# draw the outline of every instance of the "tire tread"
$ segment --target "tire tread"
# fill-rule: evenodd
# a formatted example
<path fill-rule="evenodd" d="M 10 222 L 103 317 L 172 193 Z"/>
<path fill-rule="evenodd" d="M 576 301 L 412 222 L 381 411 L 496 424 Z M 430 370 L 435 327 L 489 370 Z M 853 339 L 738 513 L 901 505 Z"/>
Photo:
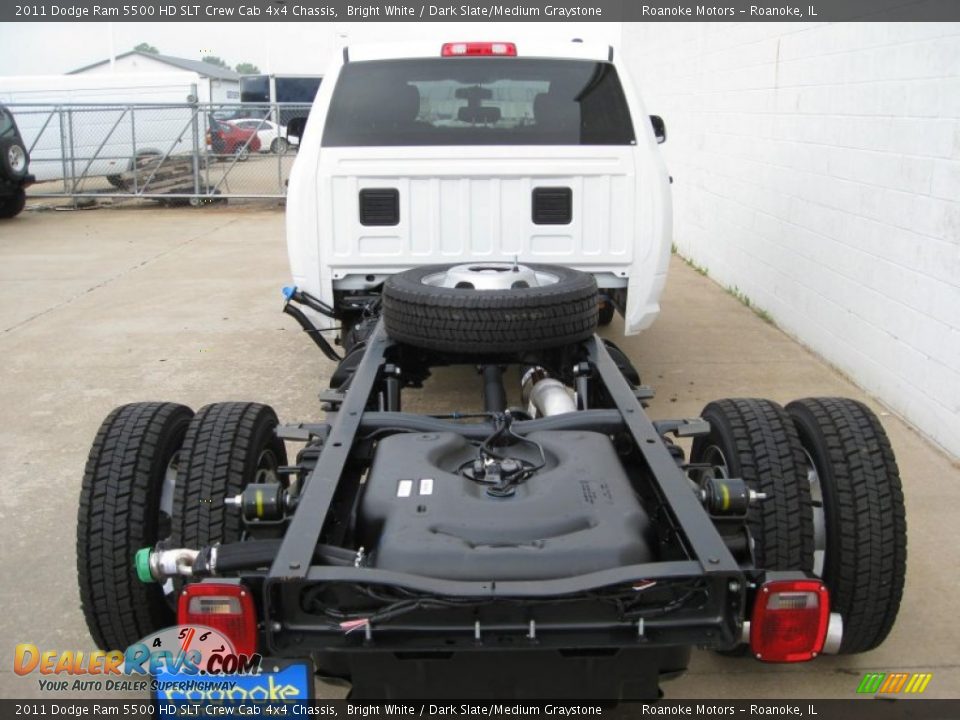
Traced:
<path fill-rule="evenodd" d="M 737 461 L 730 473 L 740 477 L 755 491 L 765 493 L 767 498 L 751 505 L 748 515 L 748 525 L 755 542 L 754 554 L 757 567 L 770 570 L 813 570 L 813 520 L 809 488 L 806 484 L 803 453 L 796 430 L 790 418 L 781 406 L 769 400 L 749 398 L 735 398 L 715 401 L 707 405 L 702 414 L 711 424 L 724 424 L 734 443 Z M 697 438 L 692 456 L 695 462 L 709 440 L 705 438 Z"/>
<path fill-rule="evenodd" d="M 82 611 L 94 642 L 102 649 L 122 649 L 173 619 L 158 587 L 139 583 L 133 563 L 134 554 L 142 547 L 155 544 L 158 518 L 159 488 L 154 487 L 162 458 L 158 457 L 170 432 L 187 421 L 192 414 L 191 409 L 172 403 L 144 402 L 121 406 L 113 410 L 102 424 L 94 440 L 85 468 L 79 504 L 77 530 L 77 567 Z"/>
<path fill-rule="evenodd" d="M 846 398 L 829 397 L 798 400 L 787 407 L 801 428 L 812 424 L 830 465 L 825 474 L 819 467 L 827 514 L 827 552 L 823 577 L 830 591 L 832 607 L 843 615 L 844 629 L 841 652 L 845 654 L 864 652 L 880 645 L 892 629 L 901 602 L 906 570 L 906 521 L 902 487 L 897 464 L 888 438 L 876 415 L 862 403 Z"/>
<path fill-rule="evenodd" d="M 389 276 L 383 289 L 384 317 L 387 333 L 395 339 L 418 347 L 449 352 L 481 353 L 509 352 L 521 349 L 539 349 L 575 343 L 590 337 L 596 330 L 598 319 L 598 293 L 595 278 L 587 274 L 560 267 L 562 281 L 554 285 L 516 291 L 459 292 L 423 285 L 419 277 L 426 272 L 438 272 L 443 268 L 437 267 L 419 268 Z"/>
<path fill-rule="evenodd" d="M 239 494 L 248 482 L 247 467 L 250 451 L 264 423 L 275 426 L 277 422 L 276 414 L 269 406 L 251 402 L 221 402 L 205 406 L 198 411 L 188 430 L 182 453 L 174 500 L 173 543 L 194 549 L 217 542 L 233 542 L 241 539 L 243 527 L 240 512 L 223 504 L 223 499 Z M 284 454 L 279 462 L 286 462 Z"/>

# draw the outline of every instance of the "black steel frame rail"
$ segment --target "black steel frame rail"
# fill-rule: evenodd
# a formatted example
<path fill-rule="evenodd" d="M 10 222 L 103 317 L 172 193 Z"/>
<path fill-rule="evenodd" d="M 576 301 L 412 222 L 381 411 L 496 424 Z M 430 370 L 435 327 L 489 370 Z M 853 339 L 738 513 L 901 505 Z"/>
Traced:
<path fill-rule="evenodd" d="M 313 556 L 355 440 L 361 429 L 374 429 L 393 415 L 399 421 L 428 427 L 463 430 L 472 427 L 468 424 L 458 425 L 434 418 L 422 417 L 416 422 L 406 413 L 364 413 L 384 363 L 386 350 L 394 343 L 387 337 L 381 320 L 370 335 L 367 348 L 356 370 L 349 389 L 333 419 L 332 427 L 315 468 L 308 478 L 296 510 L 267 577 L 266 597 L 272 584 L 286 581 L 379 583 L 450 595 L 487 596 L 541 596 L 574 593 L 641 578 L 693 577 L 703 575 L 742 577 L 742 571 L 694 494 L 687 479 L 600 340 L 596 335 L 585 343 L 588 357 L 615 403 L 620 420 L 609 410 L 590 412 L 583 420 L 601 427 L 626 426 L 649 467 L 651 476 L 687 543 L 691 560 L 651 563 L 584 574 L 575 577 L 543 581 L 452 581 L 370 568 L 312 565 Z M 560 429 L 568 420 L 552 418 L 524 423 L 540 429 Z M 482 424 L 477 424 L 475 432 L 481 432 Z"/>
<path fill-rule="evenodd" d="M 647 464 L 654 480 L 690 545 L 690 549 L 704 573 L 723 572 L 740 573 L 739 566 L 721 538 L 714 524 L 692 490 L 690 482 L 667 448 L 664 441 L 636 398 L 609 354 L 601 339 L 595 335 L 587 343 L 588 357 L 601 377 Z"/>

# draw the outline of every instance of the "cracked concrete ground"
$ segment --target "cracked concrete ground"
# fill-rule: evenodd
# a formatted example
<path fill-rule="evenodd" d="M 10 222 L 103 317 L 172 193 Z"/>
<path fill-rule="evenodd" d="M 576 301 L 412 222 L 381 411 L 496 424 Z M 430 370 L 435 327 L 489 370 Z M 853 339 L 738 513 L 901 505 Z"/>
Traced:
<path fill-rule="evenodd" d="M 280 287 L 288 281 L 281 210 L 260 205 L 193 209 L 134 208 L 69 212 L 29 212 L 0 225 L 0 457 L 4 474 L 0 518 L 0 696 L 41 698 L 36 676 L 21 678 L 12 672 L 14 645 L 29 641 L 45 649 L 93 649 L 79 610 L 74 555 L 77 500 L 85 456 L 100 421 L 116 404 L 147 399 L 177 400 L 195 407 L 217 400 L 248 399 L 270 402 L 285 421 L 318 419 L 316 395 L 333 368 L 280 310 Z M 686 677 L 664 686 L 669 698 L 851 698 L 864 671 L 932 671 L 927 697 L 960 697 L 960 628 L 954 613 L 960 582 L 960 546 L 952 540 L 960 498 L 960 466 L 800 345 L 738 303 L 715 284 L 674 259 L 659 322 L 643 335 L 623 339 L 618 321 L 605 332 L 621 344 L 658 394 L 649 411 L 656 418 L 696 415 L 708 400 L 730 396 L 762 396 L 782 402 L 808 395 L 847 395 L 864 400 L 881 414 L 898 457 L 904 481 L 909 533 L 907 586 L 899 620 L 885 645 L 863 656 L 829 657 L 805 665 L 778 666 L 698 652 Z M 480 387 L 461 370 L 437 374 L 430 400 L 450 409 L 477 407 Z M 425 407 L 426 397 L 421 393 L 410 395 L 408 408 Z M 320 686 L 319 694 L 341 696 L 343 689 Z"/>

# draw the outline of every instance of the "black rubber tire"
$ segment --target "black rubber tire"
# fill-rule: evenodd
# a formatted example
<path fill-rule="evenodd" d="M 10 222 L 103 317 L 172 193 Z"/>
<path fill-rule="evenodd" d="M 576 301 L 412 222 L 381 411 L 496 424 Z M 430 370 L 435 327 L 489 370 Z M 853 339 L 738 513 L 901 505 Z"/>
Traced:
<path fill-rule="evenodd" d="M 272 141 L 269 150 L 271 154 L 285 154 L 288 150 L 288 143 L 286 139 L 278 137 Z"/>
<path fill-rule="evenodd" d="M 613 320 L 615 313 L 615 308 L 611 302 L 605 301 L 599 306 L 598 321 L 598 326 L 608 326 Z"/>
<path fill-rule="evenodd" d="M 139 582 L 134 565 L 136 550 L 157 544 L 159 536 L 160 498 L 165 473 L 174 454 L 180 449 L 193 413 L 188 407 L 171 403 L 143 402 L 118 407 L 105 419 L 95 438 L 87 460 L 80 497 L 77 528 L 77 566 L 81 605 L 91 635 L 96 645 L 103 650 L 125 648 L 149 634 L 172 624 L 175 618 L 160 585 Z"/>
<path fill-rule="evenodd" d="M 899 472 L 889 440 L 877 416 L 862 403 L 846 398 L 809 398 L 790 403 L 787 408 L 797 427 L 800 439 L 816 468 L 822 488 L 826 537 L 823 578 L 830 592 L 831 610 L 840 613 L 843 619 L 842 654 L 865 652 L 879 646 L 890 632 L 899 610 L 905 580 L 907 535 L 903 494 Z"/>
<path fill-rule="evenodd" d="M 598 298 L 596 282 L 592 275 L 560 266 L 528 264 L 530 268 L 549 272 L 558 276 L 558 282 L 547 286 L 530 288 L 480 291 L 460 288 L 446 288 L 424 285 L 421 280 L 427 275 L 444 271 L 453 265 L 423 266 L 389 276 L 383 288 L 383 315 L 387 332 L 395 340 L 426 349 L 457 353 L 500 353 L 556 347 L 576 343 L 591 337 L 597 328 Z"/>
<path fill-rule="evenodd" d="M 17 181 L 26 176 L 29 166 L 29 154 L 23 143 L 18 138 L 0 138 L 0 173 L 6 177 Z M 11 163 L 8 154 L 10 149 L 16 145 L 26 161 L 21 169 L 15 169 Z"/>
<path fill-rule="evenodd" d="M 26 202 L 26 192 L 21 188 L 10 195 L 0 198 L 0 219 L 9 219 L 14 217 L 20 213 L 24 209 Z"/>
<path fill-rule="evenodd" d="M 813 520 L 811 502 L 802 447 L 792 420 L 783 408 L 775 402 L 761 399 L 725 399 L 708 403 L 701 416 L 710 423 L 711 430 L 708 435 L 695 438 L 691 453 L 691 462 L 703 462 L 706 449 L 713 445 L 720 449 L 726 459 L 729 476 L 743 479 L 751 489 L 767 494 L 767 498 L 752 505 L 748 512 L 748 526 L 754 541 L 755 566 L 762 569 L 787 571 L 792 570 L 811 571 L 813 566 Z"/>
<path fill-rule="evenodd" d="M 223 402 L 205 406 L 198 411 L 188 430 L 181 455 L 174 499 L 172 546 L 197 549 L 210 544 L 242 540 L 243 525 L 239 509 L 225 505 L 224 499 L 239 494 L 243 488 L 257 480 L 257 467 L 262 451 L 271 450 L 278 466 L 287 464 L 284 442 L 276 436 L 277 416 L 272 408 L 262 404 L 246 402 Z"/>

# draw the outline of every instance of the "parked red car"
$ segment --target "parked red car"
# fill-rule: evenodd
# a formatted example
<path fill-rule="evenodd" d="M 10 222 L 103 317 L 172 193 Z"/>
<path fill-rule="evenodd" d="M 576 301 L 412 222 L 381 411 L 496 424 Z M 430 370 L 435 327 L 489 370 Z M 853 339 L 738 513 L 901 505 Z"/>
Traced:
<path fill-rule="evenodd" d="M 207 144 L 215 155 L 236 155 L 238 160 L 247 160 L 249 154 L 260 150 L 261 144 L 255 130 L 242 128 L 231 123 L 210 118 L 207 136 Z"/>

